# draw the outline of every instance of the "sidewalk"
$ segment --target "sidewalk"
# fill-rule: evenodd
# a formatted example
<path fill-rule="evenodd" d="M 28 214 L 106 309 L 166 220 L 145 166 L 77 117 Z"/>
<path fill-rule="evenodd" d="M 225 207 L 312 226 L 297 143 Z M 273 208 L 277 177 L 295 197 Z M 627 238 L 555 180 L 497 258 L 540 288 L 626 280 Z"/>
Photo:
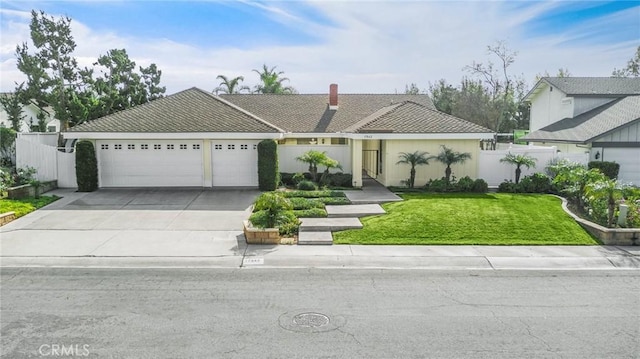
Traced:
<path fill-rule="evenodd" d="M 18 250 L 3 246 L 0 267 L 20 267 L 149 268 L 316 268 L 472 270 L 640 270 L 640 247 L 590 246 L 359 246 L 355 245 L 305 246 L 286 245 L 262 246 L 243 244 L 241 233 L 212 233 L 208 232 L 186 233 L 173 231 L 151 234 L 133 245 L 127 245 L 126 235 L 109 240 L 99 236 L 90 240 L 52 238 L 46 245 Z"/>

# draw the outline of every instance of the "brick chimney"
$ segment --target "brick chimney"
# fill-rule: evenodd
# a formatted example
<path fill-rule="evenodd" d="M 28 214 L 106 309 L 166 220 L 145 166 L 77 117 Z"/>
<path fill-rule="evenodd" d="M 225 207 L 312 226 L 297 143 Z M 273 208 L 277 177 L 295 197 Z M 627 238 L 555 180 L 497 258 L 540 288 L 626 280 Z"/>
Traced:
<path fill-rule="evenodd" d="M 336 84 L 332 84 L 330 85 L 329 104 L 329 109 L 332 110 L 337 110 L 338 108 L 338 85 Z"/>

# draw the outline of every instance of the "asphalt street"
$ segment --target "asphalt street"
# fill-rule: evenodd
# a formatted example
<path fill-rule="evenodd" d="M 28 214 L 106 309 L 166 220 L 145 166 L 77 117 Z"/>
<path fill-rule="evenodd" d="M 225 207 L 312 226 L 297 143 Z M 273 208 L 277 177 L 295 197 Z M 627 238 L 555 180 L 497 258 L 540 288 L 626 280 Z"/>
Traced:
<path fill-rule="evenodd" d="M 46 357 L 137 358 L 640 358 L 640 277 L 637 271 L 477 271 L 317 269 L 120 269 L 2 268 L 0 279 L 2 358 Z"/>

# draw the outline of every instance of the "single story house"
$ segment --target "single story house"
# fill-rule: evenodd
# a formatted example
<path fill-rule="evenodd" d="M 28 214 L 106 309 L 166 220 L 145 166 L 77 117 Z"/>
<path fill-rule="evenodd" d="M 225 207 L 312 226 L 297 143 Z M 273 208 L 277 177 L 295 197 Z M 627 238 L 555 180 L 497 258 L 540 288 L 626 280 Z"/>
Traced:
<path fill-rule="evenodd" d="M 538 145 L 556 146 L 561 151 L 571 153 L 589 153 L 590 161 L 608 161 L 620 163 L 619 180 L 640 185 L 640 78 L 582 77 L 546 77 L 541 79 L 525 98 L 531 105 L 530 133 L 522 139 Z"/>
<path fill-rule="evenodd" d="M 278 143 L 280 172 L 305 172 L 308 166 L 294 159 L 310 149 L 323 151 L 341 163 L 344 172 L 352 174 L 354 187 L 362 186 L 363 172 L 385 185 L 399 185 L 409 177 L 409 166 L 396 164 L 400 152 L 426 151 L 435 155 L 443 144 L 457 151 L 471 153 L 472 161 L 453 167 L 454 175 L 477 177 L 477 162 L 472 159 L 478 157 L 480 140 L 493 138 L 494 133 L 486 128 L 436 110 L 428 95 L 381 94 L 338 94 L 338 85 L 330 85 L 330 96 L 310 94 L 282 95 L 256 94 L 217 95 L 195 88 L 188 89 L 145 104 L 78 125 L 63 133 L 66 139 L 95 141 L 99 171 L 100 187 L 189 186 L 215 187 L 234 186 L 257 186 L 257 144 L 263 139 L 275 139 Z M 433 161 L 430 165 L 417 168 L 416 184 L 425 183 L 431 178 L 441 178 L 444 174 L 444 166 Z"/>

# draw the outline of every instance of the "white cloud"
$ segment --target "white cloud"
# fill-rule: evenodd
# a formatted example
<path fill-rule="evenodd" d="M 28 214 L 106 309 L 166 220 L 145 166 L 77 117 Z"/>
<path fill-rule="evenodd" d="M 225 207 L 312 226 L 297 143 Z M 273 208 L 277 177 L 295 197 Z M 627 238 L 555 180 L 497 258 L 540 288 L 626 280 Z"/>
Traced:
<path fill-rule="evenodd" d="M 608 76 L 614 68 L 623 66 L 639 44 L 631 42 L 596 45 L 573 41 L 578 36 L 606 25 L 607 21 L 627 20 L 638 12 L 629 11 L 614 15 L 609 19 L 584 24 L 565 34 L 560 33 L 531 39 L 522 28 L 526 22 L 557 6 L 556 2 L 535 4 L 519 10 L 507 9 L 502 2 L 328 2 L 320 1 L 307 4 L 332 22 L 335 26 L 319 24 L 285 7 L 287 3 L 249 3 L 286 26 L 315 35 L 319 40 L 309 45 L 282 46 L 267 46 L 244 49 L 232 48 L 207 48 L 181 43 L 179 39 L 139 38 L 135 34 L 101 33 L 94 31 L 89 25 L 73 20 L 73 34 L 78 45 L 76 54 L 83 65 L 88 65 L 111 48 L 126 48 L 132 58 L 142 67 L 155 62 L 163 72 L 163 83 L 170 93 L 194 86 L 209 90 L 217 86 L 217 74 L 232 76 L 244 75 L 246 85 L 255 85 L 257 75 L 251 71 L 265 63 L 284 71 L 293 86 L 303 93 L 327 93 L 329 83 L 339 83 L 341 92 L 364 92 L 369 93 L 403 91 L 405 84 L 412 82 L 423 88 L 443 77 L 455 84 L 465 75 L 461 68 L 473 61 L 486 61 L 486 46 L 505 38 L 511 48 L 520 52 L 512 69 L 531 82 L 536 74 L 546 70 L 553 74 L 559 67 L 568 68 L 575 76 Z M 28 39 L 28 13 L 3 11 L 2 36 L 0 48 L 1 89 L 10 91 L 22 75 L 15 69 L 14 45 Z"/>

